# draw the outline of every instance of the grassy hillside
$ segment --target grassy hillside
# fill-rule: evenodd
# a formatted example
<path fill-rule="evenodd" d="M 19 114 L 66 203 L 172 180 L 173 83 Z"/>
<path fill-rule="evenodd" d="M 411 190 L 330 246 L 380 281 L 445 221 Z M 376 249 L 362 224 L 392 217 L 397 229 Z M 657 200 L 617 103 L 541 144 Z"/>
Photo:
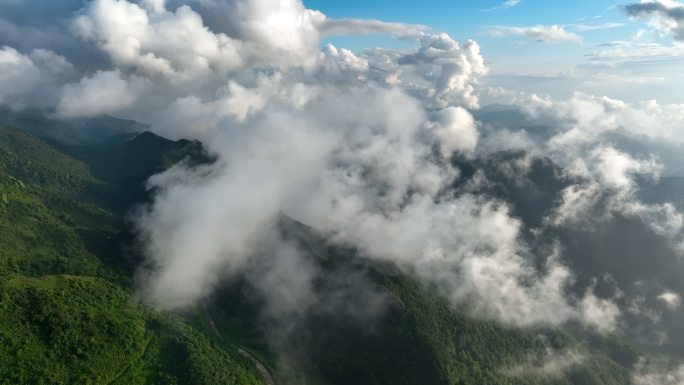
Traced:
<path fill-rule="evenodd" d="M 0 338 L 3 348 L 0 354 L 0 383 L 7 384 L 236 384 L 260 384 L 259 380 L 247 362 L 234 352 L 230 354 L 218 348 L 203 336 L 173 317 L 158 314 L 135 303 L 127 292 L 101 279 L 93 277 L 60 275 L 29 278 L 18 276 L 3 277 L 0 283 Z"/>
<path fill-rule="evenodd" d="M 20 130 L 2 127 L 0 131 L 0 310 L 0 384 L 257 384 L 261 382 L 251 363 L 240 355 L 235 348 L 220 348 L 177 316 L 155 312 L 136 302 L 129 287 L 130 276 L 115 259 L 124 256 L 116 252 L 115 242 L 125 227 L 114 199 L 134 199 L 130 197 L 117 197 L 117 192 L 143 182 L 146 176 L 138 175 L 124 184 L 112 179 L 101 179 L 95 176 L 94 167 L 75 158 L 68 151 Z M 180 156 L 180 150 L 168 154 L 163 147 L 142 159 L 137 159 L 150 173 L 170 164 Z M 133 138 L 115 145 L 124 150 L 141 146 Z M 158 138 L 162 142 L 177 149 L 185 146 Z M 101 162 L 113 156 L 111 152 L 102 154 Z M 136 148 L 142 154 L 145 148 Z"/>
<path fill-rule="evenodd" d="M 104 184 L 91 175 L 86 165 L 55 150 L 40 140 L 16 129 L 0 128 L 0 232 L 0 265 L 6 271 L 19 272 L 33 277 L 48 274 L 78 274 L 89 275 L 106 274 L 97 257 L 87 249 L 84 238 L 78 233 L 116 231 L 116 216 L 99 207 L 94 191 L 104 189 Z"/>

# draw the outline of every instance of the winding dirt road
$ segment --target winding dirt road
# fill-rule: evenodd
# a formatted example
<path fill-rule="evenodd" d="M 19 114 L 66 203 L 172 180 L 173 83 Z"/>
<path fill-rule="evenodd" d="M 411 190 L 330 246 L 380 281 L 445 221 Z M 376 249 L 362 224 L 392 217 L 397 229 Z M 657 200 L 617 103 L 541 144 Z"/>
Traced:
<path fill-rule="evenodd" d="M 265 385 L 274 385 L 276 384 L 273 378 L 267 368 L 259 361 L 252 355 L 248 352 L 238 347 L 238 352 L 250 360 L 251 360 L 256 367 Z"/>
<path fill-rule="evenodd" d="M 260 375 L 262 382 L 266 385 L 277 385 L 273 377 L 266 367 L 255 357 L 251 354 L 243 349 L 238 347 L 238 352 L 245 357 L 251 361 L 255 366 Z M 208 311 L 207 307 L 204 305 L 202 305 L 204 315 L 210 327 L 217 337 L 222 338 L 222 336 L 217 327 L 214 321 Z"/>

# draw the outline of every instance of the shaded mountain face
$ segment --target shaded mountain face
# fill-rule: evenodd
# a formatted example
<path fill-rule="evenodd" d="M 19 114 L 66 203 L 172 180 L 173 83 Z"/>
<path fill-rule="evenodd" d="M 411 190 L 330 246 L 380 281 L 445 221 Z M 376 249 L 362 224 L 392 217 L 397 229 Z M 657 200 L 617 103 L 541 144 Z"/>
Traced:
<path fill-rule="evenodd" d="M 458 179 L 455 185 L 455 194 L 468 192 L 478 194 L 486 194 L 505 202 L 510 203 L 513 214 L 522 220 L 526 228 L 532 229 L 541 227 L 545 218 L 550 215 L 557 204 L 562 191 L 579 181 L 570 177 L 557 165 L 547 158 L 530 157 L 524 150 L 496 152 L 484 158 L 475 160 L 454 159 L 454 163 L 461 171 L 462 177 Z M 480 186 L 472 186 L 475 177 L 486 177 L 487 183 Z"/>
<path fill-rule="evenodd" d="M 523 151 L 495 153 L 477 161 L 455 160 L 456 164 L 464 172 L 455 187 L 456 191 L 490 194 L 510 204 L 512 213 L 524 224 L 526 240 L 535 251 L 532 255 L 543 255 L 547 246 L 555 240 L 563 247 L 560 257 L 565 265 L 570 266 L 576 278 L 571 288 L 577 295 L 594 288 L 601 297 L 615 298 L 622 308 L 629 309 L 622 326 L 631 337 L 649 349 L 684 354 L 684 340 L 682 333 L 684 314 L 680 309 L 671 309 L 657 297 L 667 289 L 676 292 L 684 291 L 684 266 L 677 250 L 670 240 L 653 229 L 638 216 L 615 212 L 597 223 L 584 223 L 579 226 L 549 226 L 548 221 L 557 206 L 565 189 L 583 181 L 566 173 L 563 169 L 546 158 L 531 158 Z M 681 205 L 684 189 L 681 178 L 665 177 L 658 181 L 642 181 L 638 194 L 647 203 Z M 475 177 L 487 179 L 487 183 L 472 189 Z M 601 207 L 596 212 L 597 217 L 605 214 Z M 657 320 L 652 319 L 658 313 Z"/>
<path fill-rule="evenodd" d="M 118 209 L 123 212 L 129 208 L 133 203 L 147 200 L 147 193 L 146 182 L 149 176 L 159 173 L 182 161 L 192 165 L 212 161 L 211 157 L 206 153 L 199 142 L 186 140 L 172 141 L 158 136 L 148 131 L 144 131 L 124 140 L 112 143 L 106 142 L 98 146 L 86 147 L 79 156 L 90 165 L 93 173 L 99 178 L 116 187 L 120 196 L 112 201 L 119 204 Z"/>
<path fill-rule="evenodd" d="M 224 282 L 208 303 L 209 311 L 224 335 L 258 349 L 268 349 L 277 355 L 276 368 L 282 383 L 361 384 L 472 384 L 485 383 L 508 384 L 624 384 L 630 382 L 630 371 L 638 361 L 639 353 L 624 337 L 617 335 L 603 336 L 578 328 L 517 328 L 471 317 L 464 309 L 456 309 L 436 291 L 418 284 L 396 268 L 364 258 L 357 250 L 334 245 L 312 229 L 284 216 L 279 223 L 279 236 L 296 244 L 307 265 L 318 271 L 313 284 L 315 295 L 310 306 L 293 313 L 277 313 L 268 303 L 271 294 L 265 293 L 256 278 L 266 279 L 271 274 L 267 266 L 279 264 L 277 253 L 263 253 L 258 266 L 244 275 Z M 544 365 L 555 356 L 562 357 L 568 352 L 582 359 L 569 359 L 567 366 L 547 373 L 521 368 L 527 365 Z"/>
<path fill-rule="evenodd" d="M 107 198 L 106 204 L 113 205 L 120 213 L 124 213 L 132 204 L 146 199 L 146 181 L 150 176 L 161 172 L 181 161 L 186 161 L 192 164 L 211 162 L 213 158 L 207 154 L 199 142 L 186 140 L 171 141 L 147 131 L 148 127 L 134 121 L 118 119 L 105 116 L 89 119 L 60 120 L 48 118 L 39 113 L 17 112 L 4 109 L 0 111 L 0 126 L 20 128 L 20 130 L 40 140 L 52 148 L 87 165 L 92 176 L 108 184 L 109 193 L 114 195 Z"/>

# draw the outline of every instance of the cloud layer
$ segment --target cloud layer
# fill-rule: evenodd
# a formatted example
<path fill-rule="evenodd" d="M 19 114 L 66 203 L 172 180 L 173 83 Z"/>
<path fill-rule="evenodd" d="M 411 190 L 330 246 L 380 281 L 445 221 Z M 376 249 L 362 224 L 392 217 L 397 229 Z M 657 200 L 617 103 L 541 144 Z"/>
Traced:
<path fill-rule="evenodd" d="M 494 26 L 489 28 L 486 32 L 488 35 L 496 37 L 507 36 L 522 36 L 538 42 L 553 44 L 553 43 L 568 42 L 580 43 L 583 39 L 578 35 L 566 30 L 564 26 L 556 25 L 551 25 L 547 26 L 543 25 L 538 25 L 536 26 L 521 27 L 501 26 Z"/>
<path fill-rule="evenodd" d="M 201 139 L 217 162 L 196 167 L 183 163 L 149 179 L 154 201 L 133 215 L 148 263 L 141 273 L 141 289 L 157 306 L 182 309 L 210 295 L 222 278 L 263 272 L 262 284 L 281 288 L 289 295 L 267 299 L 272 314 L 288 314 L 317 305 L 312 282 L 318 273 L 295 246 L 280 238 L 277 230 L 283 215 L 309 225 L 333 243 L 357 248 L 364 259 L 389 263 L 475 315 L 517 326 L 577 324 L 603 332 L 626 326 L 639 302 L 661 316 L 679 311 L 680 287 L 670 281 L 638 279 L 599 269 L 594 262 L 603 254 L 586 256 L 576 239 L 601 245 L 627 222 L 652 239 L 662 240 L 664 260 L 671 264 L 682 246 L 682 216 L 671 202 L 642 202 L 638 191 L 643 180 L 656 183 L 661 173 L 671 170 L 677 151 L 651 151 L 681 144 L 682 105 L 634 104 L 578 92 L 565 100 L 484 87 L 487 66 L 476 41 L 462 41 L 422 26 L 353 19 L 334 20 L 298 1 L 247 0 L 159 1 L 94 0 L 86 3 L 68 2 L 35 19 L 25 17 L 32 2 L 16 4 L 2 15 L 3 47 L 0 51 L 0 104 L 13 109 L 36 108 L 64 120 L 110 114 L 147 123 L 157 132 L 168 137 Z M 320 43 L 325 36 L 381 34 L 408 40 L 414 47 L 402 51 L 380 48 L 358 52 Z M 519 35 L 547 43 L 582 40 L 561 26 L 492 27 L 490 35 Z M 520 106 L 497 112 L 477 111 L 484 97 Z M 275 260 L 263 271 L 264 254 Z M 15 33 L 30 36 L 24 41 L 13 37 Z M 61 39 L 45 37 L 57 30 Z"/>

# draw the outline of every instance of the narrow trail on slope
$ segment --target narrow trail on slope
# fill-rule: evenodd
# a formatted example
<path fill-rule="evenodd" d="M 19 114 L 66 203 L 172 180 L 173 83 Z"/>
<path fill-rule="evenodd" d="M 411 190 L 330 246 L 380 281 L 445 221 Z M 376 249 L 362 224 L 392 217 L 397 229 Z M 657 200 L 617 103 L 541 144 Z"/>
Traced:
<path fill-rule="evenodd" d="M 251 361 L 256 367 L 265 385 L 277 385 L 273 377 L 266 367 L 255 357 L 251 354 L 243 349 L 238 347 L 238 352 L 245 357 Z M 202 307 L 205 318 L 213 332 L 217 337 L 222 338 L 222 336 L 208 310 L 205 304 L 202 304 Z"/>

